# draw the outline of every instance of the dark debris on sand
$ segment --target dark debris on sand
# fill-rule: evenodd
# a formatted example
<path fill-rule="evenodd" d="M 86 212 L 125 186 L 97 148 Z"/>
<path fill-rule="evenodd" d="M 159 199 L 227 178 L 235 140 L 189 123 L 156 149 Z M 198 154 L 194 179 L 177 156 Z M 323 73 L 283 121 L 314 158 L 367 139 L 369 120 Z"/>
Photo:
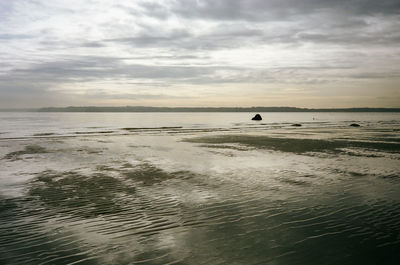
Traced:
<path fill-rule="evenodd" d="M 346 148 L 360 148 L 378 150 L 396 153 L 400 153 L 400 144 L 393 143 L 354 141 L 334 140 L 312 139 L 279 138 L 264 136 L 253 136 L 231 135 L 220 135 L 222 136 L 195 138 L 185 140 L 189 142 L 207 144 L 212 144 L 218 147 L 218 145 L 235 144 L 240 144 L 251 147 L 287 152 L 297 153 L 299 154 L 309 152 L 343 152 L 339 149 Z"/>
<path fill-rule="evenodd" d="M 45 148 L 38 145 L 27 145 L 29 146 L 25 146 L 24 150 L 17 151 L 6 154 L 3 158 L 3 159 L 16 160 L 20 159 L 20 156 L 28 154 L 33 154 L 48 153 L 48 152 Z"/>

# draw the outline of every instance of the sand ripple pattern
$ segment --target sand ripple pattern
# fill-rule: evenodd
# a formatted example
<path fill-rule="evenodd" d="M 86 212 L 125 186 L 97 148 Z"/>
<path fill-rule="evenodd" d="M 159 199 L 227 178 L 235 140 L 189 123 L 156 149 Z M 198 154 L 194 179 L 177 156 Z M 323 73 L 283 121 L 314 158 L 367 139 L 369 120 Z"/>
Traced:
<path fill-rule="evenodd" d="M 217 181 L 211 178 L 186 171 L 166 172 L 150 164 L 145 163 L 138 166 L 127 167 L 116 170 L 103 170 L 85 175 L 76 171 L 63 172 L 49 171 L 41 172 L 27 187 L 26 196 L 0 199 L 0 264 L 7 264 L 398 264 L 400 244 L 400 177 L 382 178 L 374 176 L 356 176 L 346 172 L 347 180 L 332 185 L 327 189 L 293 183 L 280 178 L 282 187 L 255 189 L 224 180 Z M 386 191 L 369 197 L 366 192 L 380 188 Z"/>
<path fill-rule="evenodd" d="M 249 123 L 248 118 L 232 127 L 229 122 L 222 126 L 217 122 L 208 126 L 193 123 L 191 114 L 187 118 L 191 125 L 174 124 L 163 127 L 149 127 L 145 124 L 130 127 L 132 115 L 126 116 L 128 122 L 104 124 L 102 118 L 87 124 L 85 120 L 80 127 L 54 126 L 53 130 L 24 130 L 18 126 L 0 138 L 0 264 L 257 264 L 289 265 L 294 264 L 319 265 L 323 264 L 398 265 L 400 258 L 400 129 L 398 119 L 377 123 L 362 122 L 360 128 L 352 128 L 347 124 L 359 121 L 347 120 L 337 123 L 302 122 L 303 127 L 292 127 L 291 123 Z"/>

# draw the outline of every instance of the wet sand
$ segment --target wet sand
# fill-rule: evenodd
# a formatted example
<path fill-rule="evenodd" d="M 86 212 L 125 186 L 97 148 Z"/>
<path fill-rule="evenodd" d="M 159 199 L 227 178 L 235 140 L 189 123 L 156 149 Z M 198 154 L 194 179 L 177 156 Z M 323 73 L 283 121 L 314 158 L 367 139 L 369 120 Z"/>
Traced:
<path fill-rule="evenodd" d="M 399 131 L 392 124 L 384 128 L 336 128 L 314 127 L 296 128 L 282 127 L 266 130 L 262 128 L 190 131 L 185 128 L 159 128 L 151 130 L 126 130 L 116 133 L 104 128 L 92 128 L 96 133 L 71 135 L 67 137 L 51 134 L 0 140 L 0 263 L 5 264 L 364 264 L 397 264 L 399 259 L 400 237 L 400 166 Z"/>

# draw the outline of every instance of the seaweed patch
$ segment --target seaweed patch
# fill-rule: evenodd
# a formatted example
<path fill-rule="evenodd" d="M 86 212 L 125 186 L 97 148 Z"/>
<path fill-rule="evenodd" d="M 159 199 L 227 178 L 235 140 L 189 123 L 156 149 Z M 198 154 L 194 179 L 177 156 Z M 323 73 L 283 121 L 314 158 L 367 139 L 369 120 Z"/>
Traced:
<path fill-rule="evenodd" d="M 48 152 L 45 148 L 38 145 L 27 145 L 29 146 L 25 146 L 24 150 L 17 151 L 6 154 L 3 158 L 3 159 L 16 160 L 20 159 L 20 156 L 28 154 L 35 154 L 48 153 Z"/>
<path fill-rule="evenodd" d="M 37 198 L 48 205 L 54 207 L 59 211 L 81 216 L 86 218 L 93 217 L 104 214 L 113 214 L 122 211 L 123 206 L 119 204 L 118 194 L 134 195 L 136 191 L 134 187 L 128 185 L 120 179 L 102 174 L 95 174 L 87 176 L 73 171 L 67 172 L 44 171 L 32 182 L 32 186 L 28 194 Z"/>
<path fill-rule="evenodd" d="M 400 144 L 380 142 L 362 141 L 354 141 L 315 139 L 279 138 L 266 136 L 232 135 L 220 135 L 222 136 L 203 137 L 187 139 L 185 141 L 194 143 L 209 144 L 201 146 L 211 147 L 211 145 L 234 144 L 240 144 L 244 146 L 286 152 L 301 154 L 311 152 L 330 152 L 339 153 L 343 152 L 342 148 L 359 148 L 385 151 L 395 153 L 400 153 Z"/>

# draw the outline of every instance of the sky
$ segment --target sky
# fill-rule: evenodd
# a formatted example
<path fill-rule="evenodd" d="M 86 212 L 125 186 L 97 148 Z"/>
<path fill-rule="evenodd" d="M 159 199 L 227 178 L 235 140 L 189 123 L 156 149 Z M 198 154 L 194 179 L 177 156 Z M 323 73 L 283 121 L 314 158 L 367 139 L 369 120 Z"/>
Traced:
<path fill-rule="evenodd" d="M 161 1 L 121 0 L 0 0 L 0 108 L 17 108 L 77 106 L 120 106 L 217 107 L 284 106 L 318 108 L 366 107 L 400 107 L 400 0 L 169 0 Z"/>

